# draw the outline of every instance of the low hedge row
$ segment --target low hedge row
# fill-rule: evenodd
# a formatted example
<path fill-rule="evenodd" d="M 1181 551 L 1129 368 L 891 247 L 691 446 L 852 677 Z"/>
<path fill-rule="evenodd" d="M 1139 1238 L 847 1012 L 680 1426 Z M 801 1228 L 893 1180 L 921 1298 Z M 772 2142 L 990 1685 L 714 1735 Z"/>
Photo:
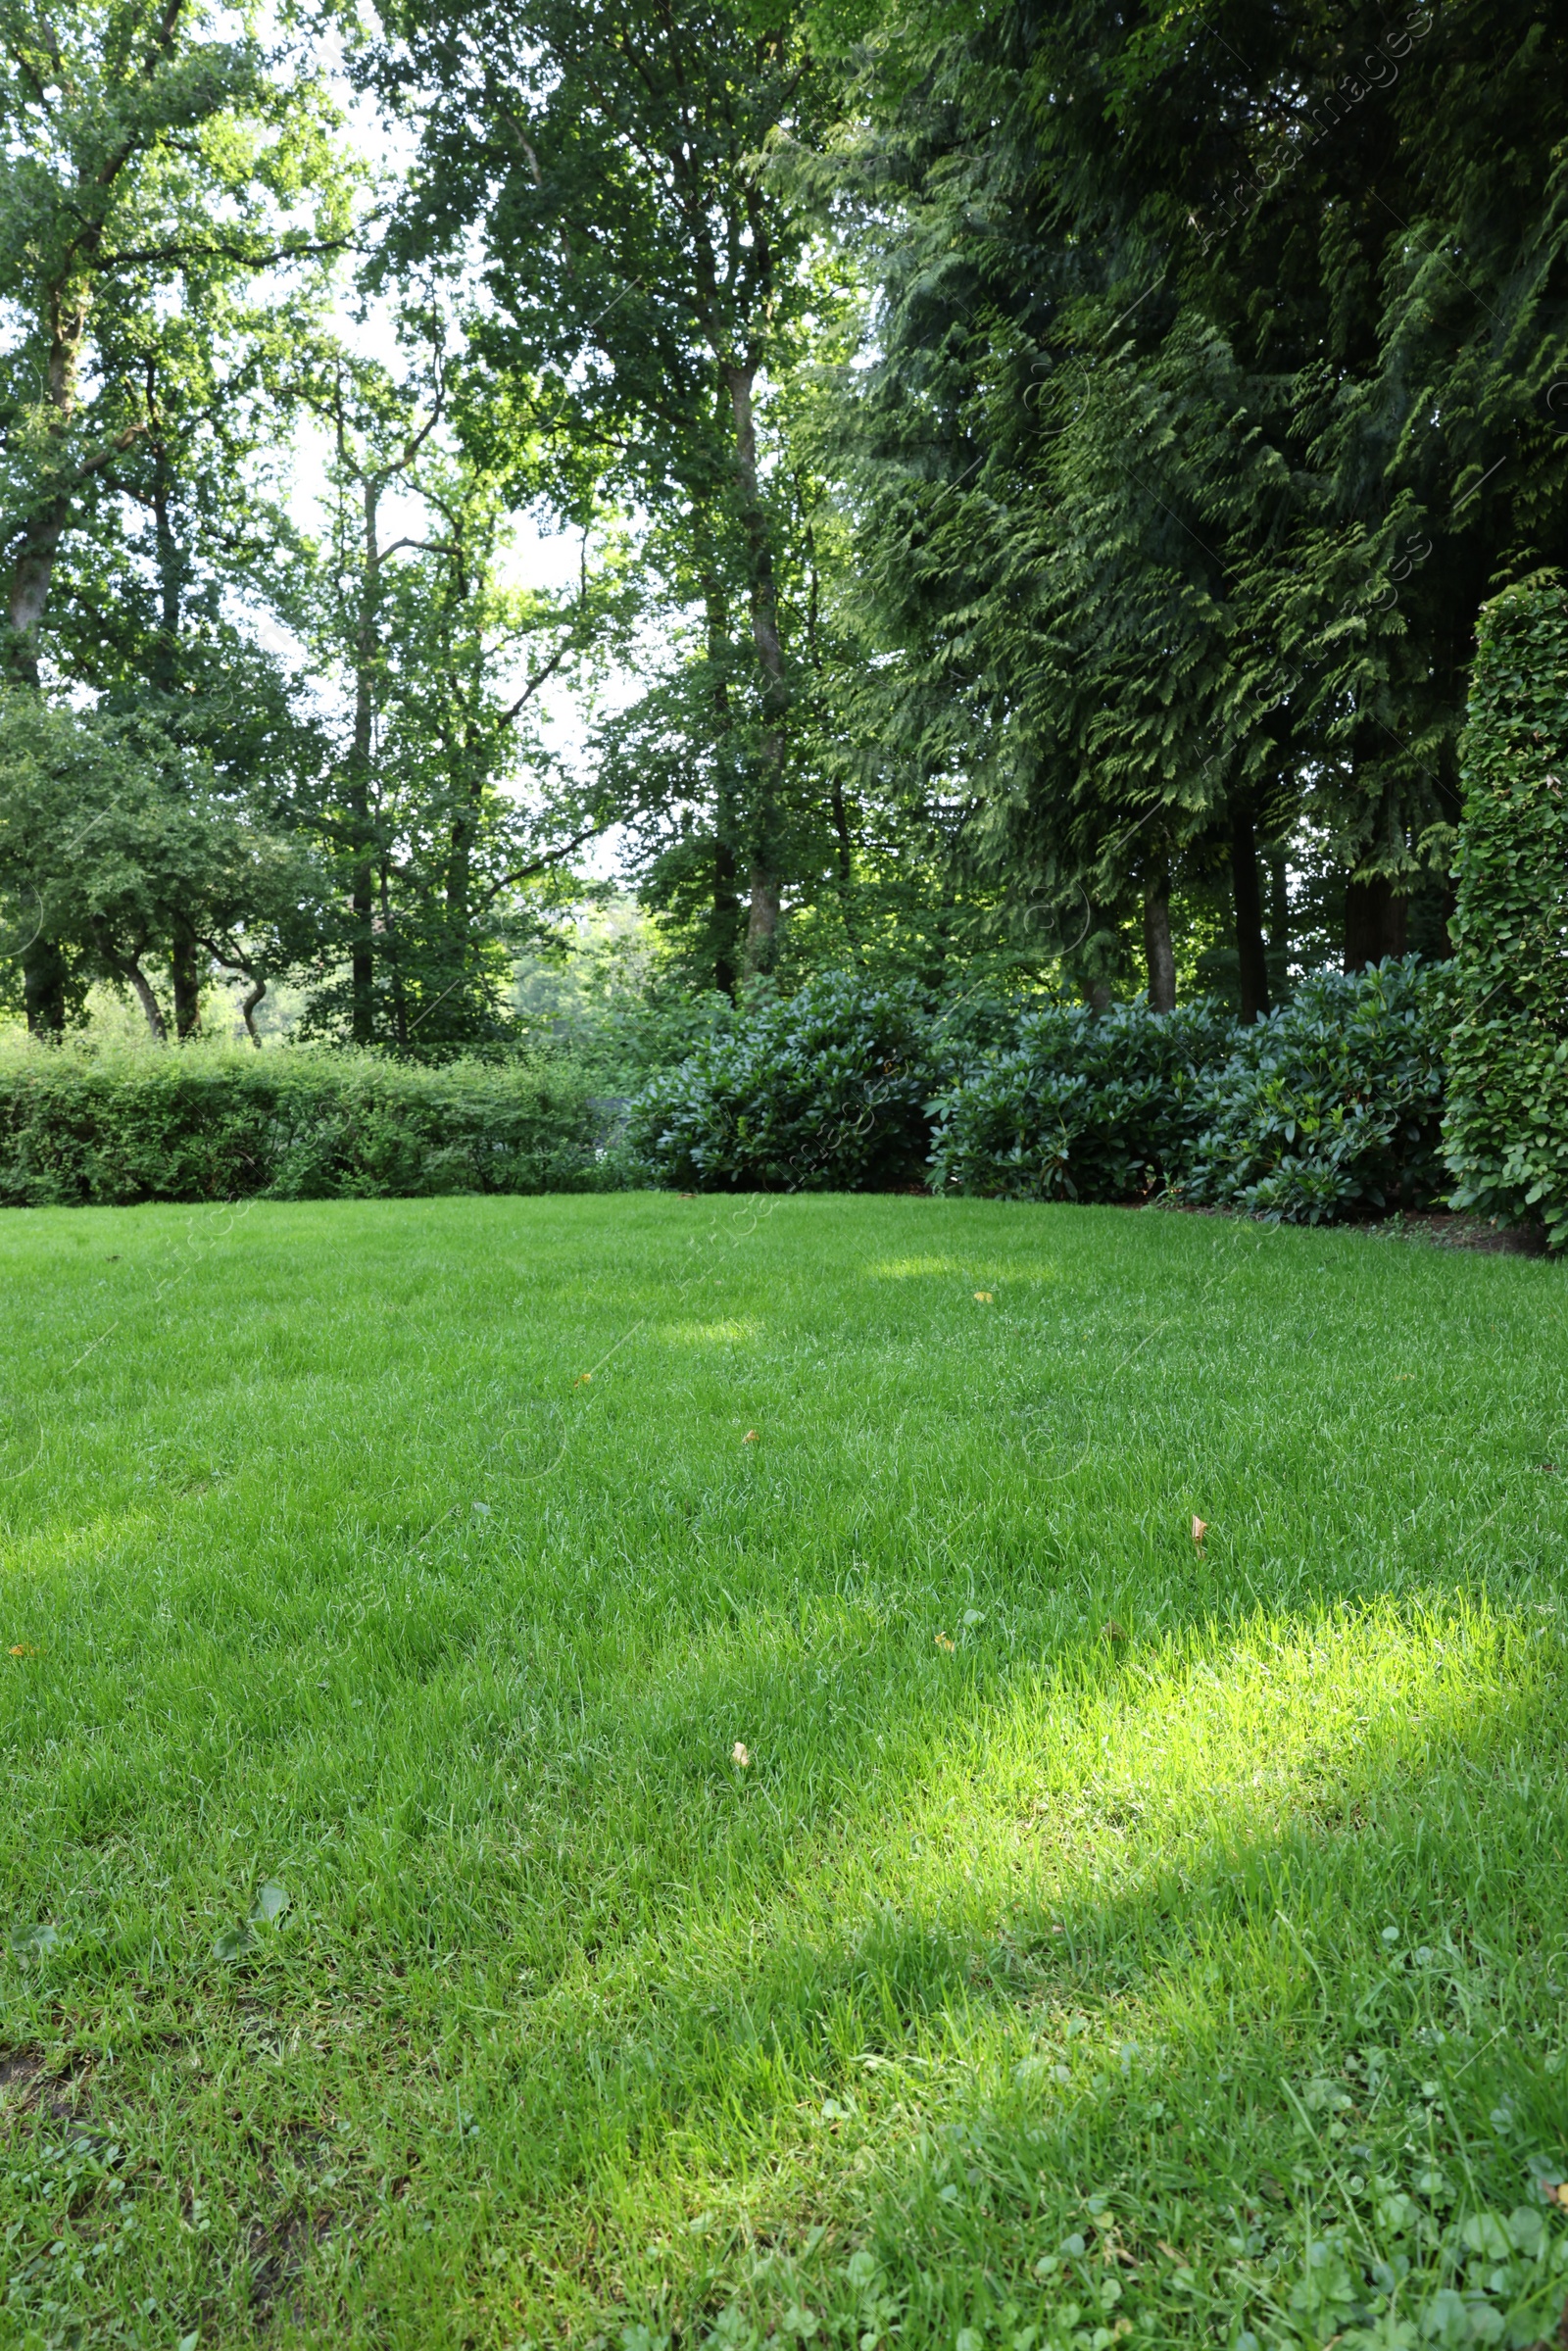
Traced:
<path fill-rule="evenodd" d="M 1248 1030 L 1210 1001 L 1158 1016 L 1137 1003 L 1097 1014 L 1081 1006 L 1005 1007 L 924 1004 L 914 990 L 874 987 L 843 973 L 808 985 L 786 1004 L 766 1006 L 658 1078 L 631 1105 L 630 1143 L 657 1181 L 698 1189 L 854 1189 L 923 1180 L 935 1191 L 1000 1198 L 1121 1202 L 1163 1193 L 1300 1222 L 1433 1204 L 1444 1193 L 1440 1144 L 1446 1006 L 1442 972 L 1410 957 L 1349 976 L 1324 972 L 1305 980 L 1288 1004 Z"/>
<path fill-rule="evenodd" d="M 834 973 L 744 1014 L 642 1089 L 613 1139 L 584 1072 L 565 1057 L 421 1067 L 350 1053 L 197 1051 L 110 1054 L 78 1048 L 0 1053 L 0 1204 L 60 1204 L 601 1190 L 642 1181 L 720 1191 L 912 1188 L 995 1198 L 1126 1202 L 1163 1194 L 1300 1222 L 1430 1205 L 1445 1197 L 1441 1128 L 1451 976 L 1406 957 L 1350 977 L 1318 973 L 1267 1019 L 1245 1030 L 1211 1002 L 1157 1016 L 1138 1003 L 1096 1015 L 1082 1006 L 934 1003 L 915 990 Z"/>
<path fill-rule="evenodd" d="M 603 1143 L 604 1120 L 580 1076 L 567 1063 L 410 1065 L 353 1053 L 191 1051 L 107 1054 L 69 1048 L 0 1054 L 0 1202 L 11 1204 L 121 1204 L 248 1198 L 310 1199 L 591 1190 L 622 1180 Z"/>

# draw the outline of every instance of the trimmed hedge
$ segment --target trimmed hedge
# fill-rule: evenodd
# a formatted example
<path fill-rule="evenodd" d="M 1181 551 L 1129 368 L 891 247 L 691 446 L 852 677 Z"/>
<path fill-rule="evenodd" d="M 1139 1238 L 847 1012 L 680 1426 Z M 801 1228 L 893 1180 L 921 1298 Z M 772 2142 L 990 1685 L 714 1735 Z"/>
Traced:
<path fill-rule="evenodd" d="M 1194 1200 L 1228 1205 L 1278 1220 L 1315 1223 L 1375 1210 L 1426 1208 L 1442 1201 L 1445 1172 L 1441 1155 L 1446 993 L 1444 969 L 1409 956 L 1347 975 L 1325 970 L 1305 977 L 1289 1003 L 1238 1035 L 1232 1057 L 1208 1076 L 1194 1106 L 1200 1127 L 1182 1191 Z"/>
<path fill-rule="evenodd" d="M 629 1142 L 657 1181 L 699 1189 L 885 1189 L 923 1174 L 932 1191 L 983 1197 L 1108 1202 L 1144 1200 L 1162 1192 L 1287 1221 L 1314 1222 L 1431 1205 L 1442 1198 L 1445 974 L 1410 957 L 1348 977 L 1331 971 L 1308 976 L 1288 1004 L 1247 1030 L 1211 1000 L 1159 1016 L 1139 1002 L 1097 1013 L 1083 1006 L 928 1008 L 919 994 L 841 973 L 812 982 L 790 1001 L 756 1007 L 650 1087 L 631 1104 Z"/>
<path fill-rule="evenodd" d="M 1237 1022 L 1213 1002 L 1200 1001 L 1160 1015 L 1137 1002 L 1097 1014 L 1082 1006 L 1056 1006 L 1026 1014 L 1016 1023 L 1016 1044 L 973 1064 L 935 1103 L 930 1187 L 985 1197 L 1118 1201 L 1145 1197 L 1175 1182 L 1184 1170 L 1203 1115 L 1202 1076 L 1230 1053 L 1239 1032 Z"/>
<path fill-rule="evenodd" d="M 1456 862 L 1456 910 L 1449 925 L 1455 952 L 1449 1093 L 1444 1144 L 1455 1186 L 1452 1203 L 1513 1223 L 1541 1222 L 1553 1250 L 1568 1247 L 1568 596 L 1559 577 L 1543 573 L 1509 588 L 1483 610 L 1460 757 L 1464 798 Z"/>
<path fill-rule="evenodd" d="M 250 1198 L 416 1197 L 460 1193 L 528 1194 L 604 1189 L 624 1179 L 602 1141 L 603 1123 L 580 1074 L 562 1061 L 494 1065 L 461 1061 L 430 1068 L 339 1052 L 221 1052 L 204 1048 L 112 1054 L 70 1047 L 15 1050 L 0 1054 L 0 1204 L 120 1204 Z"/>
<path fill-rule="evenodd" d="M 981 1197 L 1120 1202 L 1165 1193 L 1277 1218 L 1313 1222 L 1431 1204 L 1442 1198 L 1443 1044 L 1451 981 L 1411 957 L 1348 977 L 1319 972 L 1268 1019 L 1245 1031 L 1212 1001 L 1158 1016 L 1138 1003 L 1096 1014 L 1081 1006 L 1016 1007 L 968 1000 L 935 1011 L 919 991 L 839 972 L 748 1009 L 636 1096 L 614 1140 L 583 1067 L 566 1056 L 417 1066 L 341 1051 L 247 1053 L 209 1047 L 109 1053 L 74 1046 L 0 1053 L 0 1203 L 32 1204 L 605 1190 L 646 1180 L 704 1190 L 887 1189 L 914 1184 Z"/>

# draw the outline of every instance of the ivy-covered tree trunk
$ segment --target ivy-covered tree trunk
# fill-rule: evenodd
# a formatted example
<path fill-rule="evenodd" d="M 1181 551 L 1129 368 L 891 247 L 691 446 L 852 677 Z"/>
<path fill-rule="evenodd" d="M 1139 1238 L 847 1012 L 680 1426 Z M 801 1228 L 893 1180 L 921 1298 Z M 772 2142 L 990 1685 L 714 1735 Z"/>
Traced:
<path fill-rule="evenodd" d="M 178 654 L 184 591 L 185 563 L 172 514 L 172 481 L 168 452 L 161 439 L 154 446 L 151 493 L 159 594 L 159 626 L 152 653 L 151 678 L 155 691 L 164 696 L 174 694 L 178 675 Z"/>
<path fill-rule="evenodd" d="M 70 514 L 71 498 L 62 494 L 50 500 L 29 518 L 26 533 L 14 560 L 8 604 L 10 637 L 9 665 L 18 681 L 37 688 L 40 680 L 38 643 L 58 551 Z"/>
<path fill-rule="evenodd" d="M 1264 851 L 1269 879 L 1268 927 L 1268 952 L 1283 989 L 1289 969 L 1290 940 L 1289 877 L 1285 849 L 1278 844 L 1272 844 Z"/>

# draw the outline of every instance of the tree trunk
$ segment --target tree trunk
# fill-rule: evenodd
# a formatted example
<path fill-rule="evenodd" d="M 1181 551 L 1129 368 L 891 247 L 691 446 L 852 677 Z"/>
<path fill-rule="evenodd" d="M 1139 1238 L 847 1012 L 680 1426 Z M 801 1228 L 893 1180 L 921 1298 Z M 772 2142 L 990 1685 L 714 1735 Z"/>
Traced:
<path fill-rule="evenodd" d="M 753 397 L 755 367 L 730 365 L 725 367 L 735 426 L 735 466 L 750 563 L 750 603 L 754 645 L 762 674 L 763 731 L 760 748 L 761 785 L 760 805 L 754 812 L 745 958 L 748 972 L 766 970 L 773 961 L 781 907 L 778 843 L 782 809 L 789 693 L 779 632 L 776 586 L 771 546 L 759 489 Z"/>
<path fill-rule="evenodd" d="M 470 972 L 470 906 L 472 890 L 472 854 L 478 831 L 477 791 L 470 794 L 470 809 L 462 811 L 451 826 L 449 861 L 443 903 L 444 944 L 442 988 L 436 992 L 449 1007 L 449 1017 L 463 1017 L 467 1004 L 466 983 Z M 383 953 L 390 960 L 394 1023 L 401 1051 L 406 1050 L 409 1031 L 404 978 L 390 899 L 388 863 L 383 858 L 379 877 Z"/>
<path fill-rule="evenodd" d="M 57 1038 L 64 1033 L 66 1014 L 66 963 L 55 942 L 35 937 L 22 952 L 24 1007 L 29 1034 L 46 1038 Z"/>
<path fill-rule="evenodd" d="M 183 560 L 172 523 L 170 509 L 170 475 L 166 449 L 161 441 L 154 446 L 153 505 L 160 600 L 160 624 L 152 662 L 152 683 L 161 695 L 172 695 L 177 680 L 177 652 L 182 616 Z"/>
<path fill-rule="evenodd" d="M 167 1044 L 167 1031 L 162 1012 L 150 984 L 138 960 L 134 957 L 124 958 L 122 969 L 141 1004 L 152 1035 L 159 1044 Z"/>
<path fill-rule="evenodd" d="M 846 926 L 849 927 L 847 900 L 854 872 L 853 845 L 841 776 L 835 773 L 830 784 L 830 805 L 837 845 L 837 870 L 841 893 L 846 903 Z"/>
<path fill-rule="evenodd" d="M 408 1015 L 407 996 L 401 960 L 400 942 L 391 908 L 387 865 L 383 859 L 379 877 L 383 943 L 390 964 L 394 1032 L 400 1053 L 408 1053 L 411 1033 Z M 466 890 L 465 886 L 463 905 L 466 907 Z"/>
<path fill-rule="evenodd" d="M 1284 849 L 1276 845 L 1268 848 L 1265 854 L 1269 871 L 1269 949 L 1283 972 L 1288 963 L 1290 951 L 1288 867 Z"/>
<path fill-rule="evenodd" d="M 471 972 L 473 857 L 482 827 L 485 782 L 493 756 L 482 710 L 454 654 L 448 682 L 455 712 L 446 736 L 447 767 L 455 802 L 443 907 L 446 951 L 453 976 L 442 981 L 450 1016 L 464 1022 L 468 1008 L 467 982 Z M 394 1021 L 400 1051 L 407 1051 L 410 1031 L 404 978 L 390 897 L 389 859 L 382 857 L 379 875 L 383 937 L 391 961 Z M 449 578 L 461 610 L 468 609 L 471 589 L 463 524 L 449 524 L 452 552 Z"/>
<path fill-rule="evenodd" d="M 1176 1006 L 1175 963 L 1170 929 L 1168 873 L 1164 867 L 1151 877 L 1145 890 L 1144 920 L 1148 977 L 1148 1002 L 1155 1013 L 1170 1013 Z"/>
<path fill-rule="evenodd" d="M 109 970 L 128 983 L 141 1005 L 153 1038 L 159 1044 L 167 1044 L 167 1028 L 156 996 L 135 954 L 120 955 L 111 948 L 101 926 L 94 925 L 98 950 L 104 963 Z"/>
<path fill-rule="evenodd" d="M 35 687 L 39 684 L 38 642 L 61 538 L 69 521 L 73 503 L 70 489 L 63 488 L 46 498 L 28 518 L 13 562 L 8 597 L 9 639 L 5 665 L 20 682 Z M 57 283 L 51 290 L 49 322 L 50 342 L 44 379 L 46 398 L 54 416 L 48 434 L 57 447 L 64 441 L 77 410 L 80 355 L 86 329 L 87 299 L 79 287 L 74 292 Z"/>
<path fill-rule="evenodd" d="M 1250 1025 L 1268 1012 L 1269 1000 L 1255 834 L 1250 808 L 1239 801 L 1232 801 L 1232 875 L 1241 998 L 1241 1019 Z"/>
<path fill-rule="evenodd" d="M 722 829 L 716 833 L 714 851 L 713 907 L 715 936 L 714 986 L 733 1001 L 739 976 L 732 950 L 740 904 L 736 886 L 738 875 L 734 849 Z M 729 815 L 728 794 L 720 791 L 719 820 L 721 827 Z"/>
<path fill-rule="evenodd" d="M 1391 955 L 1401 955 L 1405 951 L 1407 899 L 1394 893 L 1387 876 L 1375 875 L 1365 880 L 1348 880 L 1346 889 L 1344 967 L 1347 973 L 1356 972 Z"/>
<path fill-rule="evenodd" d="M 195 1034 L 200 1026 L 200 975 L 197 939 L 185 921 L 178 921 L 175 925 L 171 955 L 171 969 L 176 1037 L 182 1041 Z"/>
<path fill-rule="evenodd" d="M 379 558 L 377 514 L 379 484 L 371 478 L 362 483 L 364 542 L 360 607 L 355 649 L 355 710 L 347 794 L 353 842 L 351 875 L 351 1024 L 354 1043 L 368 1047 L 374 1039 L 374 871 L 370 797 L 370 776 L 374 708 L 374 668 Z"/>
<path fill-rule="evenodd" d="M 267 978 L 257 975 L 252 979 L 252 986 L 242 1000 L 240 1008 L 246 1030 L 255 1048 L 260 1051 L 262 1047 L 262 1040 L 255 1026 L 254 1013 L 268 992 Z"/>
<path fill-rule="evenodd" d="M 40 681 L 38 642 L 60 540 L 70 514 L 70 499 L 63 495 L 48 502 L 31 518 L 13 563 L 8 609 L 10 635 L 7 665 L 18 682 L 36 688 Z"/>
<path fill-rule="evenodd" d="M 732 718 L 728 685 L 729 614 L 722 583 L 715 573 L 709 571 L 704 580 L 707 656 L 711 674 L 715 734 L 715 776 L 713 885 L 714 987 L 733 1000 L 738 977 L 734 949 L 739 917 L 738 871 L 735 850 L 735 814 L 731 776 L 733 749 L 730 739 Z M 705 554 L 708 548 L 705 523 L 703 541 Z"/>
<path fill-rule="evenodd" d="M 152 501 L 156 564 L 159 590 L 159 625 L 151 664 L 151 684 L 160 697 L 173 697 L 177 681 L 178 649 L 182 620 L 184 563 L 171 516 L 171 475 L 166 447 L 160 438 L 152 443 L 153 466 Z M 172 928 L 170 968 L 176 1037 L 182 1041 L 196 1033 L 200 1024 L 200 969 L 197 937 L 187 921 L 176 916 Z M 149 414 L 155 414 L 155 385 L 150 373 L 148 389 Z"/>
<path fill-rule="evenodd" d="M 781 903 L 778 879 L 766 863 L 755 858 L 749 869 L 749 896 L 745 956 L 748 974 L 756 974 L 772 968 Z"/>
<path fill-rule="evenodd" d="M 373 1042 L 374 1020 L 373 915 L 373 867 L 368 859 L 357 854 L 351 876 L 351 1030 L 354 1043 L 367 1046 Z M 368 823 L 368 795 L 361 790 L 350 795 L 350 814 L 361 843 Z"/>
<path fill-rule="evenodd" d="M 854 849 L 841 772 L 835 766 L 830 783 L 830 808 L 836 841 L 836 860 L 839 901 L 848 944 L 857 961 L 861 961 L 853 909 Z M 808 589 L 805 621 L 807 649 L 813 673 L 820 683 L 823 668 L 818 640 L 819 581 L 813 529 L 808 522 L 804 534 L 807 557 Z"/>

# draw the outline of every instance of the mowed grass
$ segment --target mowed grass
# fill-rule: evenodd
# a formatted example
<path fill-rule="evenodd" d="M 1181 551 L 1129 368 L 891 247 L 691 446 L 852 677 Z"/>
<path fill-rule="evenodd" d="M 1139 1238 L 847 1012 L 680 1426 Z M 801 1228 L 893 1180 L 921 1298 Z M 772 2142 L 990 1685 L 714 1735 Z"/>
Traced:
<path fill-rule="evenodd" d="M 0 2342 L 44 2345 L 890 2345 L 1102 2351 L 1114 2344 L 1526 2343 L 1552 2333 L 1567 2291 L 1568 1698 L 1564 1607 L 1568 1290 L 1559 1264 L 1153 1213 L 863 1199 L 725 1202 L 635 1197 L 20 1213 L 1 1221 L 0 1679 L 5 1800 L 0 1812 Z"/>

